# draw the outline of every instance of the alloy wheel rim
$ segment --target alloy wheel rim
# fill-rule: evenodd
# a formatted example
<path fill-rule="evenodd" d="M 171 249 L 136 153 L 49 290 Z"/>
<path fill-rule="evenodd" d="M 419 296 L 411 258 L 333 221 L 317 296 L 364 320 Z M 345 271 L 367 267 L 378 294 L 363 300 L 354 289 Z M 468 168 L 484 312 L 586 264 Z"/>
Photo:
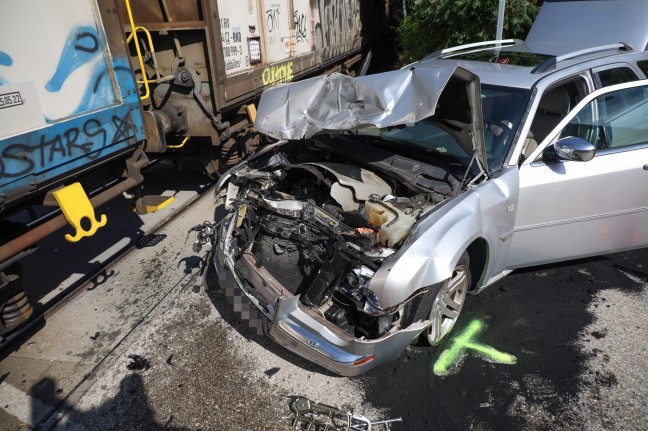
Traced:
<path fill-rule="evenodd" d="M 431 323 L 426 331 L 428 342 L 432 345 L 438 344 L 452 328 L 457 321 L 465 301 L 468 285 L 467 269 L 463 266 L 458 266 L 455 270 L 450 280 L 439 291 L 432 306 L 430 317 Z"/>

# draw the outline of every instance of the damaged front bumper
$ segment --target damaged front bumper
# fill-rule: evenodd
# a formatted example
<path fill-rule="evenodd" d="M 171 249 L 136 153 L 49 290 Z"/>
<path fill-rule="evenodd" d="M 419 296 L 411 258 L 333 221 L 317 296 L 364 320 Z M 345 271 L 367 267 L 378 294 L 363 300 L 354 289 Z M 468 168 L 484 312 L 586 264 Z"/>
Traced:
<path fill-rule="evenodd" d="M 373 340 L 345 339 L 334 333 L 325 325 L 301 308 L 297 296 L 284 300 L 280 300 L 276 316 L 271 327 L 269 335 L 278 343 L 295 353 L 329 370 L 341 375 L 350 376 L 361 374 L 378 365 L 398 358 L 415 337 L 427 327 L 427 322 L 418 322 L 403 330 L 397 330 L 389 332 L 380 338 Z"/>
<path fill-rule="evenodd" d="M 378 339 L 357 338 L 336 326 L 315 310 L 302 304 L 297 296 L 290 294 L 269 272 L 259 265 L 251 253 L 245 252 L 239 260 L 236 269 L 231 256 L 227 253 L 221 237 L 214 258 L 214 263 L 221 289 L 234 289 L 243 293 L 250 301 L 266 318 L 265 332 L 278 343 L 294 353 L 335 373 L 345 376 L 359 375 L 381 364 L 397 359 L 410 343 L 429 325 L 430 321 L 421 321 L 413 323 L 405 329 L 399 329 L 397 325 Z M 255 317 L 242 315 L 242 319 L 246 320 Z"/>

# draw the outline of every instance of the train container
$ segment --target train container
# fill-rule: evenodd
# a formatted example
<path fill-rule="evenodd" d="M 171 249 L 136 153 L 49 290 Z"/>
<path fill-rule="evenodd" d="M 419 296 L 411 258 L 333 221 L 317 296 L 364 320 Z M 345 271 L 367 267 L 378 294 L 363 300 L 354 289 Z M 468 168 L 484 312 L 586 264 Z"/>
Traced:
<path fill-rule="evenodd" d="M 133 65 L 143 90 L 150 87 L 151 99 L 146 103 L 145 120 L 149 136 L 146 152 L 179 157 L 191 155 L 197 158 L 208 173 L 214 176 L 256 150 L 261 142 L 253 127 L 255 115 L 254 103 L 264 88 L 314 75 L 335 71 L 353 73 L 376 34 L 386 34 L 389 2 L 370 0 L 158 0 L 127 0 L 120 14 L 129 38 Z"/>
<path fill-rule="evenodd" d="M 52 2 L 33 0 L 10 0 L 3 2 L 0 17 L 0 334 L 4 334 L 21 324 L 33 311 L 22 288 L 19 261 L 35 249 L 35 242 L 69 223 L 75 231 L 65 237 L 74 242 L 91 234 L 106 223 L 105 215 L 95 214 L 94 208 L 143 182 L 140 170 L 148 161 L 141 148 L 145 132 L 140 93 L 130 64 L 122 27 L 114 0 L 59 0 Z M 33 216 L 32 222 L 17 222 L 16 213 L 28 213 Z M 137 203 L 138 209 L 143 210 L 141 198 Z"/>
<path fill-rule="evenodd" d="M 148 156 L 198 160 L 205 172 L 214 177 L 253 152 L 264 142 L 253 128 L 256 102 L 263 88 L 332 71 L 355 73 L 369 42 L 387 26 L 389 2 L 365 0 L 110 0 L 60 0 L 51 3 L 34 0 L 11 0 L 3 4 L 0 19 L 0 336 L 17 327 L 33 313 L 22 287 L 19 261 L 36 249 L 36 242 L 69 223 L 75 231 L 65 237 L 72 242 L 92 234 L 107 221 L 93 209 L 128 190 L 135 189 L 137 212 L 145 213 L 165 205 L 163 198 L 147 205 L 139 192 L 143 178 L 139 170 L 148 162 Z M 17 213 L 34 215 L 31 223 L 15 222 Z"/>

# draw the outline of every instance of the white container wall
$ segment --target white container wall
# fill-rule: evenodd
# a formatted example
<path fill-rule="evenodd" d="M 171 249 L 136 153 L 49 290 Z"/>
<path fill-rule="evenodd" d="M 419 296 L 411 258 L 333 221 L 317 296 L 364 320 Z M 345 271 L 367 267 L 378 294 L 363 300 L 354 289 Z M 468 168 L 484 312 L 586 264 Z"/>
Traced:
<path fill-rule="evenodd" d="M 260 66 L 267 66 L 321 50 L 323 59 L 339 55 L 349 50 L 348 43 L 360 38 L 360 0 L 246 0 L 245 3 L 226 0 L 218 0 L 221 33 L 226 72 L 226 76 L 230 77 Z M 292 74 L 287 65 L 280 70 L 270 69 L 263 77 L 263 85 L 275 84 L 290 81 Z"/>
<path fill-rule="evenodd" d="M 258 56 L 256 43 L 249 44 L 249 39 L 259 38 L 260 34 L 260 28 L 258 18 L 257 0 L 246 0 L 246 2 L 233 2 L 230 0 L 218 0 L 218 5 L 220 20 L 220 28 L 223 47 L 223 54 L 225 61 L 225 69 L 228 76 L 243 72 L 250 69 L 250 67 Z M 251 57 L 250 50 L 253 51 Z"/>

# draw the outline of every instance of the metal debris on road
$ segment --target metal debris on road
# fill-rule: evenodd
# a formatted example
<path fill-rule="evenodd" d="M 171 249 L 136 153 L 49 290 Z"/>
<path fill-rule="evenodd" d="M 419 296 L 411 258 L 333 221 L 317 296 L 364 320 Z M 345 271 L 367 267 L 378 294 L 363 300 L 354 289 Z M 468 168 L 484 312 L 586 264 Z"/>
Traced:
<path fill-rule="evenodd" d="M 194 280 L 194 284 L 193 289 L 194 293 L 198 293 L 201 287 L 205 285 L 207 274 L 207 270 L 211 256 L 211 251 L 213 247 L 214 234 L 219 224 L 206 221 L 199 225 L 193 226 L 187 233 L 185 241 L 188 239 L 191 232 L 196 232 L 194 243 L 192 249 L 195 253 L 199 253 L 205 245 L 207 250 L 206 255 L 201 258 L 198 276 Z"/>
<path fill-rule="evenodd" d="M 273 367 L 263 372 L 269 377 L 271 377 L 273 376 L 280 371 L 280 368 L 278 367 Z"/>
<path fill-rule="evenodd" d="M 396 422 L 401 422 L 402 418 L 398 418 L 376 421 L 371 421 L 366 417 L 352 413 L 345 412 L 335 407 L 315 402 L 308 399 L 302 396 L 288 396 L 291 415 L 285 418 L 291 420 L 293 429 L 302 430 L 345 431 L 354 431 L 391 430 L 391 425 Z"/>
<path fill-rule="evenodd" d="M 128 370 L 148 370 L 151 366 L 150 359 L 140 355 L 133 354 L 129 354 L 127 358 L 131 360 L 127 366 Z"/>
<path fill-rule="evenodd" d="M 214 234 L 217 225 L 208 221 L 204 221 L 203 224 L 192 227 L 187 233 L 187 240 L 191 232 L 196 232 L 195 240 L 193 246 L 193 250 L 196 254 L 200 252 L 204 245 L 209 244 L 211 245 L 213 240 Z"/>

